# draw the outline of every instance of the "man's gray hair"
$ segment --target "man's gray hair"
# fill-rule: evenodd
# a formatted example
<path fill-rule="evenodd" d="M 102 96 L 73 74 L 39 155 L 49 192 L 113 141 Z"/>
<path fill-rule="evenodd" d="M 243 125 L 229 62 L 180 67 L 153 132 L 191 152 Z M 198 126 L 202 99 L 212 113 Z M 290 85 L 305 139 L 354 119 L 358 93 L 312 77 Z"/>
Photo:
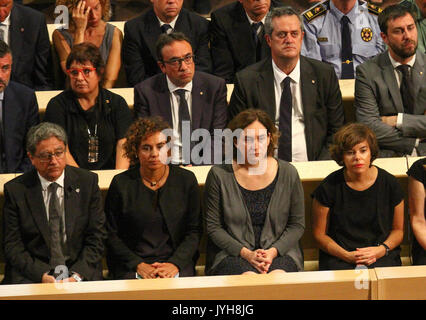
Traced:
<path fill-rule="evenodd" d="M 281 7 L 277 7 L 270 10 L 267 15 L 265 19 L 265 23 L 264 28 L 265 34 L 271 36 L 273 31 L 273 27 L 272 22 L 273 18 L 275 18 L 283 16 L 290 16 L 294 15 L 298 17 L 300 22 L 301 29 L 302 33 L 304 30 L 303 21 L 302 17 L 296 10 L 289 6 L 285 6 Z"/>
<path fill-rule="evenodd" d="M 37 145 L 42 141 L 50 138 L 55 136 L 59 140 L 63 142 L 66 147 L 67 145 L 67 136 L 63 128 L 56 124 L 48 122 L 43 122 L 39 124 L 30 128 L 27 134 L 26 149 L 31 155 L 35 155 Z"/>

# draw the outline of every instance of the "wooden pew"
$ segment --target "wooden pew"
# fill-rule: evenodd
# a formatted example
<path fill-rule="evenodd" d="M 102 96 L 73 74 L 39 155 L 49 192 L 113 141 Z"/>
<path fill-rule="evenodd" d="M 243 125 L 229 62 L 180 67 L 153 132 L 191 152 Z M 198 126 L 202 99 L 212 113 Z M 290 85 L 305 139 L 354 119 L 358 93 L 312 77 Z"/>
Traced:
<path fill-rule="evenodd" d="M 416 300 L 426 300 L 426 266 L 407 266 L 403 267 L 398 267 L 378 268 L 374 269 L 377 277 L 377 286 L 378 292 L 376 297 L 380 300 L 399 300 L 403 299 Z"/>
<path fill-rule="evenodd" d="M 52 299 L 56 300 L 63 299 L 103 299 L 176 300 L 258 300 L 305 299 L 332 300 L 345 299 L 364 300 L 377 299 L 372 293 L 377 292 L 375 274 L 373 270 L 358 271 L 354 270 L 330 271 L 258 275 L 236 276 L 215 276 L 199 278 L 158 279 L 106 281 L 56 284 L 32 284 L 8 285 L 0 286 L 0 299 Z"/>

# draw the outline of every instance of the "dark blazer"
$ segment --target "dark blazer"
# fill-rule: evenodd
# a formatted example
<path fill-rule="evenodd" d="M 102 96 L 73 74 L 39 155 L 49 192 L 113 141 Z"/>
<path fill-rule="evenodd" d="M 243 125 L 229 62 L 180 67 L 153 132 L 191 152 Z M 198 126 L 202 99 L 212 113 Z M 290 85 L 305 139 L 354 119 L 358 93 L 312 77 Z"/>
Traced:
<path fill-rule="evenodd" d="M 399 87 L 396 78 L 394 69 L 389 57 L 388 51 L 385 52 L 358 66 L 356 71 L 355 92 L 355 106 L 357 121 L 361 122 L 367 125 L 375 132 L 379 144 L 381 157 L 392 156 L 402 156 L 405 154 L 411 155 L 415 144 L 416 138 L 426 139 L 426 55 L 417 50 L 416 55 L 416 60 L 413 66 L 412 76 L 413 78 L 415 103 L 412 115 L 405 113 Z M 381 121 L 381 116 L 391 116 L 399 113 L 404 113 L 402 124 L 400 129 L 390 126 Z M 422 156 L 426 155 L 426 142 L 421 142 L 417 149 L 418 155 Z"/>
<path fill-rule="evenodd" d="M 142 200 L 142 194 L 146 192 L 153 192 L 143 185 L 138 166 L 137 166 L 114 177 L 109 188 L 105 203 L 108 230 L 107 253 L 109 265 L 109 270 L 113 272 L 114 278 L 120 278 L 129 273 L 135 274 L 137 265 L 145 260 L 135 253 L 138 243 L 138 234 L 143 231 L 138 228 L 138 224 L 143 224 L 144 214 L 144 209 L 151 205 L 146 203 Z M 197 257 L 198 247 L 202 230 L 201 217 L 201 203 L 198 183 L 193 173 L 177 166 L 170 166 L 169 175 L 165 184 L 159 189 L 158 204 L 169 233 L 173 252 L 167 261 L 177 266 L 180 271 L 180 276 L 193 275 Z M 182 270 L 188 270 L 188 266 L 192 274 L 182 274 Z"/>
<path fill-rule="evenodd" d="M 38 106 L 35 94 L 33 90 L 16 82 L 10 81 L 4 91 L 3 108 L 3 141 L 5 157 L 5 162 L 6 168 L 2 168 L 3 172 L 11 173 L 28 171 L 32 167 L 31 163 L 26 154 L 26 135 L 30 127 L 39 124 L 39 119 Z"/>
<path fill-rule="evenodd" d="M 210 41 L 213 69 L 214 74 L 225 79 L 227 83 L 234 83 L 235 73 L 256 62 L 256 48 L 252 33 L 252 28 L 250 24 L 245 11 L 241 3 L 237 1 L 216 10 L 211 14 L 210 33 Z M 270 48 L 264 37 L 264 33 L 262 30 L 261 55 L 261 59 L 271 56 L 270 52 Z"/>
<path fill-rule="evenodd" d="M 332 141 L 332 136 L 344 123 L 344 114 L 341 93 L 338 81 L 333 68 L 328 64 L 312 59 L 300 55 L 300 75 L 302 100 L 308 161 L 330 159 L 328 144 Z M 237 74 L 233 92 L 228 110 L 230 120 L 240 112 L 248 108 L 264 109 L 275 122 L 276 108 L 274 85 L 274 77 L 271 59 L 266 59 L 243 70 Z"/>
<path fill-rule="evenodd" d="M 24 84 L 36 90 L 50 90 L 52 82 L 52 74 L 49 70 L 52 64 L 50 43 L 44 14 L 25 6 L 14 3 L 10 17 L 9 42 L 13 57 L 12 71 L 11 80 Z"/>
<path fill-rule="evenodd" d="M 227 88 L 224 80 L 215 76 L 201 72 L 195 72 L 193 79 L 192 96 L 192 109 L 191 122 L 193 130 L 201 128 L 207 129 L 210 133 L 213 140 L 214 138 L 214 129 L 224 129 L 227 123 Z M 159 74 L 136 85 L 134 91 L 134 107 L 135 117 L 160 116 L 172 126 L 173 126 L 170 95 L 165 74 Z"/>
<path fill-rule="evenodd" d="M 31 283 L 40 283 L 43 274 L 49 271 L 50 242 L 48 220 L 43 198 L 40 180 L 35 169 L 7 182 L 4 187 L 4 195 L 5 199 L 3 213 L 4 253 L 6 262 L 4 284 Z M 69 166 L 65 167 L 64 190 L 65 226 L 70 258 L 66 262 L 69 271 L 77 272 L 86 280 L 102 280 L 102 267 L 101 262 L 104 251 L 104 242 L 106 237 L 105 222 L 105 217 L 102 207 L 102 199 L 98 184 L 98 176 L 90 171 Z"/>
<path fill-rule="evenodd" d="M 143 14 L 125 23 L 124 32 L 124 37 L 122 49 L 122 57 L 129 86 L 134 86 L 141 81 L 161 72 L 157 64 L 156 43 L 161 33 L 160 25 L 152 7 Z M 209 40 L 208 33 L 208 27 L 209 21 L 202 17 L 194 13 L 182 8 L 175 26 L 175 31 L 183 32 L 190 40 L 195 57 L 196 69 L 199 71 L 210 72 L 211 68 L 211 62 L 208 44 Z"/>

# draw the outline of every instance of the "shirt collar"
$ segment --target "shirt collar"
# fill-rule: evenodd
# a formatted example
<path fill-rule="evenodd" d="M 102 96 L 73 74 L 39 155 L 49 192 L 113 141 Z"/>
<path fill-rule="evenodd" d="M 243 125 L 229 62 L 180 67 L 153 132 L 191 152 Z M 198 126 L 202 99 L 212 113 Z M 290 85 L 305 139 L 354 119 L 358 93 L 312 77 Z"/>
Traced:
<path fill-rule="evenodd" d="M 10 17 L 12 10 L 11 10 L 9 14 L 3 22 L 1 22 L 1 24 L 6 26 L 10 26 Z"/>
<path fill-rule="evenodd" d="M 179 16 L 179 14 L 169 23 L 163 22 L 157 15 L 157 18 L 160 24 L 160 27 L 165 24 L 169 24 L 173 30 L 175 27 L 176 22 Z"/>
<path fill-rule="evenodd" d="M 191 81 L 183 87 L 179 87 L 174 84 L 169 78 L 166 74 L 166 77 L 169 90 L 171 93 L 179 89 L 184 89 L 190 92 L 192 91 L 192 81 Z"/>
<path fill-rule="evenodd" d="M 49 181 L 42 177 L 38 171 L 37 173 L 41 183 L 41 186 L 43 191 L 47 191 L 48 190 L 48 186 L 52 183 L 54 183 L 51 181 Z M 55 182 L 60 186 L 63 188 L 64 188 L 64 177 L 65 171 L 64 169 L 61 175 L 58 179 L 54 181 Z"/>
<path fill-rule="evenodd" d="M 359 8 L 358 1 L 356 1 L 354 6 L 350 12 L 348 13 L 346 15 L 351 23 L 354 23 L 356 17 L 360 12 L 359 13 Z M 344 14 L 338 9 L 336 7 L 333 2 L 334 1 L 329 1 L 330 6 L 330 10 L 337 18 L 340 22 L 341 19 L 345 14 Z"/>
<path fill-rule="evenodd" d="M 291 78 L 291 80 L 297 84 L 299 83 L 300 79 L 300 58 L 298 61 L 295 67 L 292 72 L 288 75 L 286 74 L 280 69 L 278 67 L 272 59 L 272 63 L 274 75 L 274 79 L 279 83 L 283 83 L 282 82 L 287 76 Z"/>
<path fill-rule="evenodd" d="M 256 22 L 252 20 L 247 13 L 248 12 L 245 12 L 247 17 L 250 24 L 251 25 L 254 23 Z M 263 26 L 265 24 L 266 16 L 266 14 L 260 22 L 262 22 Z"/>
<path fill-rule="evenodd" d="M 389 51 L 388 50 L 388 55 L 392 64 L 394 69 L 395 69 L 400 65 L 402 64 L 400 63 L 395 60 L 394 60 Z M 408 65 L 412 68 L 414 65 L 416 58 L 416 54 L 414 54 L 412 58 L 407 64 Z"/>
<path fill-rule="evenodd" d="M 4 99 L 4 91 L 0 92 L 0 100 L 3 101 Z"/>

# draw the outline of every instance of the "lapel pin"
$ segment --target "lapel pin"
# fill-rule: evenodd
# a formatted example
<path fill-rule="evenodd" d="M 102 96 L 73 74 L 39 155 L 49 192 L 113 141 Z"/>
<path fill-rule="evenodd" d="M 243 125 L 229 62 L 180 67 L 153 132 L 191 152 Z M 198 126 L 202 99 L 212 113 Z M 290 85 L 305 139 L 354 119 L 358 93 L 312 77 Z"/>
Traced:
<path fill-rule="evenodd" d="M 315 84 L 315 80 L 312 80 L 312 84 Z"/>
<path fill-rule="evenodd" d="M 420 71 L 420 75 L 423 75 L 423 73 L 424 72 Z"/>
<path fill-rule="evenodd" d="M 78 188 L 75 190 L 78 194 L 80 191 L 80 189 Z"/>
<path fill-rule="evenodd" d="M 23 32 L 24 32 L 24 28 L 21 28 L 20 31 Z"/>
<path fill-rule="evenodd" d="M 203 95 L 203 91 L 200 91 L 200 95 Z"/>
<path fill-rule="evenodd" d="M 106 103 L 110 103 L 111 102 L 107 99 L 106 98 Z"/>

